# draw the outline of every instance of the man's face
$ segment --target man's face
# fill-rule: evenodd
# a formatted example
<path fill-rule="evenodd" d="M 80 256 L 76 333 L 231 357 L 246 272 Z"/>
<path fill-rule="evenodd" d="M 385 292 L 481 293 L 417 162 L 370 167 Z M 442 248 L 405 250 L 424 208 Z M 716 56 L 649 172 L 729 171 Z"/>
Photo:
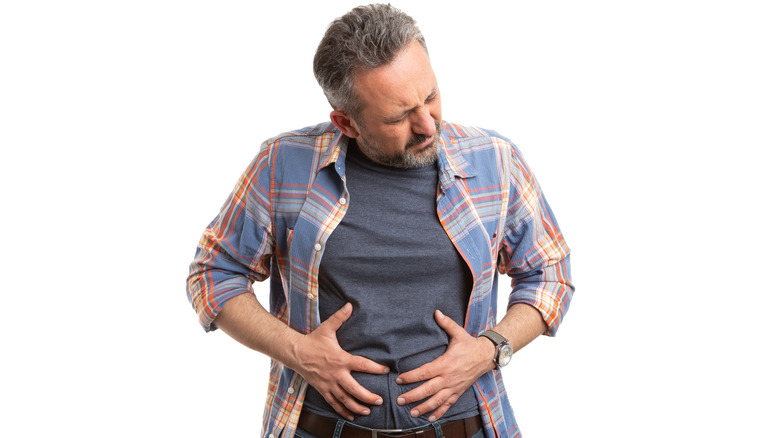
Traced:
<path fill-rule="evenodd" d="M 425 49 L 415 41 L 397 56 L 392 63 L 357 75 L 355 79 L 355 87 L 363 106 L 361 123 L 352 123 L 357 132 L 356 141 L 362 152 L 374 161 L 390 166 L 408 168 L 425 166 L 435 162 L 440 148 L 441 118 L 441 102 L 436 78 Z"/>

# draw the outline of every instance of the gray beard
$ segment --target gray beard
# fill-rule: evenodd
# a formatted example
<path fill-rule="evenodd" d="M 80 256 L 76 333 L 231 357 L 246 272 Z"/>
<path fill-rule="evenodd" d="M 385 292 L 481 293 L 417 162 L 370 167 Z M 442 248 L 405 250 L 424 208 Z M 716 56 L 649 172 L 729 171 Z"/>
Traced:
<path fill-rule="evenodd" d="M 437 128 L 433 140 L 429 145 L 422 149 L 410 153 L 409 148 L 428 139 L 428 136 L 415 135 L 406 147 L 404 151 L 393 154 L 388 154 L 378 147 L 372 138 L 365 138 L 359 139 L 358 144 L 362 152 L 371 160 L 387 166 L 407 169 L 423 167 L 436 163 L 441 149 L 440 139 L 441 127 L 440 123 L 436 123 Z"/>
<path fill-rule="evenodd" d="M 392 167 L 408 169 L 428 166 L 436 162 L 441 147 L 438 140 L 434 140 L 432 143 L 416 153 L 404 152 L 400 152 L 396 154 L 387 154 L 377 148 L 373 145 L 369 146 L 364 142 L 361 146 L 361 150 L 368 158 L 377 163 Z"/>

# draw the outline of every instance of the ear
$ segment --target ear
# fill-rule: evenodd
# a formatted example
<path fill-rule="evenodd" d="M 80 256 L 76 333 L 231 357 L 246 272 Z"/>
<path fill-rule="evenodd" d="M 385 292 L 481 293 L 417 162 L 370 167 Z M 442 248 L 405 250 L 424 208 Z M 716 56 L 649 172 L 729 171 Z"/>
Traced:
<path fill-rule="evenodd" d="M 335 125 L 346 135 L 351 138 L 357 138 L 360 134 L 358 130 L 356 121 L 349 116 L 341 110 L 335 110 L 330 113 L 330 118 L 334 125 Z"/>

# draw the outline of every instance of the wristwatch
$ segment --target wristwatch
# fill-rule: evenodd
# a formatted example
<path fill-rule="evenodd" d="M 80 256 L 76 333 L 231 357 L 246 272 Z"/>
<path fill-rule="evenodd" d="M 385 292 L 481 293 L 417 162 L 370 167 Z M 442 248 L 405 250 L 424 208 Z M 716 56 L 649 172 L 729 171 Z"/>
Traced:
<path fill-rule="evenodd" d="M 498 347 L 496 355 L 494 359 L 497 368 L 502 368 L 509 364 L 514 350 L 508 340 L 498 333 L 492 330 L 487 330 L 479 336 L 484 336 L 492 342 Z"/>

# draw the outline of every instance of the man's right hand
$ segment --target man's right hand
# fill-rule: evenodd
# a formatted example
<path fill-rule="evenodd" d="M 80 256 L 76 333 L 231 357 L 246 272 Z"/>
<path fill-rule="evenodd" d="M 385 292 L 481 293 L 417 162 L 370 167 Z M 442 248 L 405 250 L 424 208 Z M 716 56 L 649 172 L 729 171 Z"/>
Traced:
<path fill-rule="evenodd" d="M 341 348 L 335 333 L 351 315 L 352 305 L 348 303 L 322 323 L 308 335 L 303 335 L 302 340 L 293 344 L 293 363 L 289 365 L 322 395 L 338 414 L 352 421 L 354 420 L 353 414 L 366 415 L 370 413 L 369 408 L 359 402 L 371 405 L 380 405 L 384 402 L 379 396 L 370 392 L 359 384 L 352 376 L 352 371 L 373 374 L 388 374 L 389 368 L 363 357 L 349 354 Z"/>
<path fill-rule="evenodd" d="M 214 321 L 216 326 L 244 345 L 269 356 L 297 372 L 322 395 L 338 414 L 352 421 L 355 414 L 366 415 L 370 412 L 366 405 L 380 405 L 383 401 L 379 396 L 370 392 L 360 385 L 352 376 L 352 371 L 373 374 L 385 374 L 389 372 L 388 368 L 363 357 L 351 355 L 341 348 L 336 337 L 336 332 L 351 315 L 352 305 L 348 303 L 309 334 L 304 335 L 290 328 L 284 323 L 266 311 L 253 294 L 246 293 L 228 300 Z"/>

